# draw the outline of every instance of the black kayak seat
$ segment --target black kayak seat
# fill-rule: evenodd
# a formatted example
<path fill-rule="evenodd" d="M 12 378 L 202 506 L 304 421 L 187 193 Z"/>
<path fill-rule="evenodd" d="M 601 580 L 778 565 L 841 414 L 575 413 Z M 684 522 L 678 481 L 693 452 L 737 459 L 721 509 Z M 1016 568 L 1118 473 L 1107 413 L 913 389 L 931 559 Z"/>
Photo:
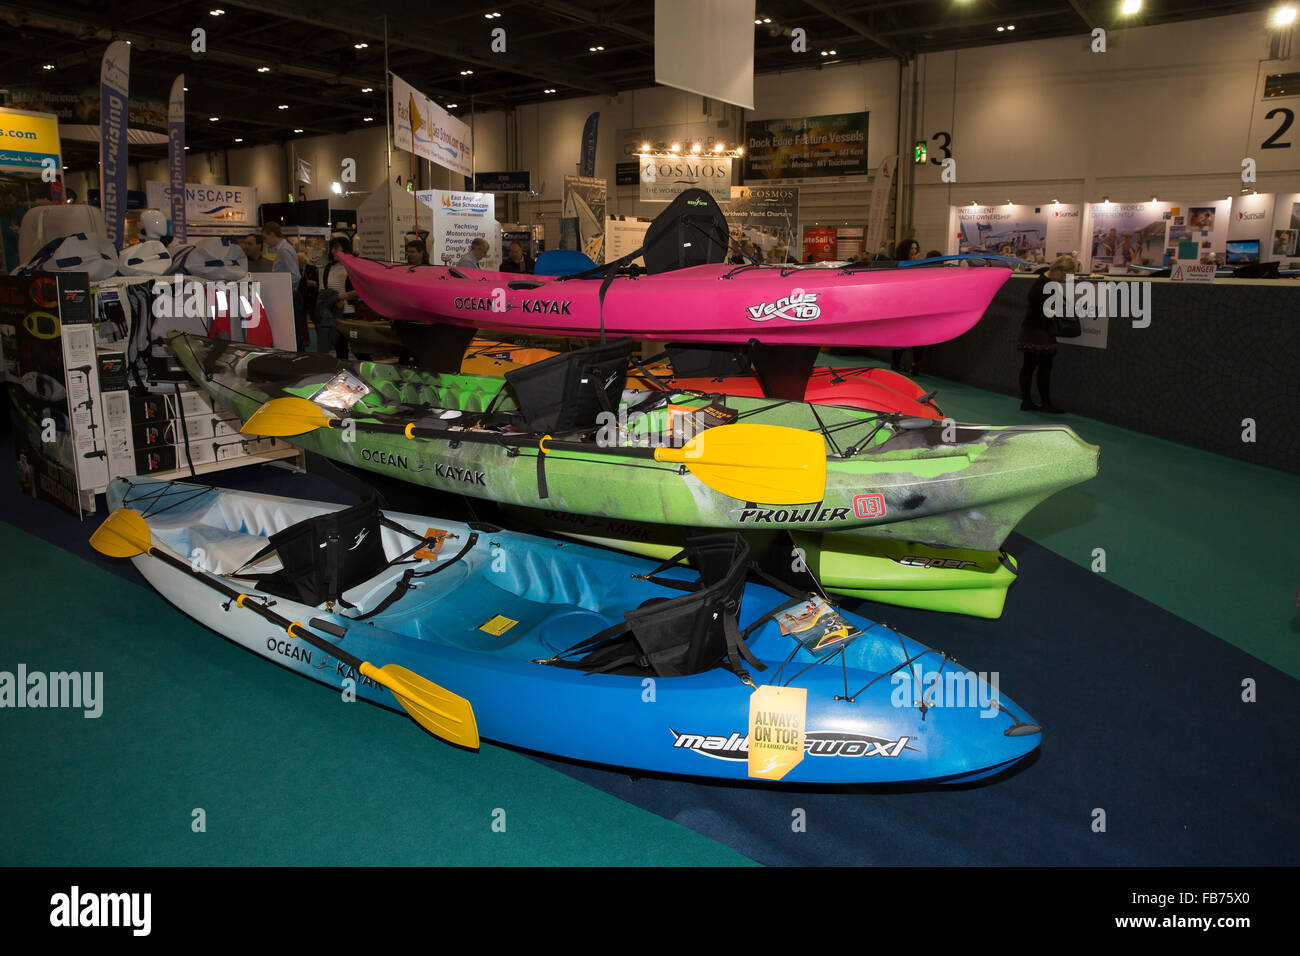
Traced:
<path fill-rule="evenodd" d="M 625 338 L 603 345 L 562 353 L 534 364 L 509 371 L 504 376 L 514 395 L 526 426 L 529 430 L 554 434 L 595 429 L 600 412 L 616 412 L 626 383 L 629 359 L 635 347 L 633 339 Z"/>

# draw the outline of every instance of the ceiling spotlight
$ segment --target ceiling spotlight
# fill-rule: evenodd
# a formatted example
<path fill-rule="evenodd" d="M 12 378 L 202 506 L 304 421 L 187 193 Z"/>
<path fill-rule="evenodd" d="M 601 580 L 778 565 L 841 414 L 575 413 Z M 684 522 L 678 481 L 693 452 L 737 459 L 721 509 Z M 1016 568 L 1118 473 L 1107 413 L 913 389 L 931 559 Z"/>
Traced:
<path fill-rule="evenodd" d="M 285 110 L 289 109 L 289 105 L 287 104 L 280 104 L 277 108 L 281 110 Z"/>
<path fill-rule="evenodd" d="M 599 52 L 605 49 L 603 45 L 599 45 L 597 46 L 593 46 L 589 47 L 589 52 Z"/>
<path fill-rule="evenodd" d="M 189 151 L 190 149 L 190 145 L 189 147 L 188 145 L 184 147 L 185 151 Z"/>
<path fill-rule="evenodd" d="M 736 151 L 736 155 L 740 156 L 744 156 L 744 147 L 737 147 Z"/>
<path fill-rule="evenodd" d="M 1015 26 L 1013 25 L 1008 25 L 1007 28 L 1008 31 L 1013 31 L 1015 30 Z"/>
<path fill-rule="evenodd" d="M 691 152 L 695 154 L 700 153 L 702 148 L 700 143 L 695 143 L 692 147 Z"/>
<path fill-rule="evenodd" d="M 755 25 L 761 25 L 763 22 L 761 18 L 756 18 L 754 21 Z"/>
<path fill-rule="evenodd" d="M 484 15 L 486 19 L 490 19 L 499 18 L 503 15 L 499 12 L 492 12 Z"/>
<path fill-rule="evenodd" d="M 296 134 L 300 134 L 304 132 L 304 130 L 300 128 L 296 128 L 292 131 Z"/>
<path fill-rule="evenodd" d="M 642 143 L 640 149 L 641 152 L 650 152 L 652 146 L 648 143 Z"/>
<path fill-rule="evenodd" d="M 999 26 L 996 28 L 997 32 L 1004 32 L 1006 28 L 1003 26 Z"/>
<path fill-rule="evenodd" d="M 673 143 L 670 147 L 670 151 L 675 153 L 680 152 L 681 148 L 680 143 Z"/>
<path fill-rule="evenodd" d="M 831 50 L 830 50 L 828 55 L 832 56 L 837 55 L 837 51 L 833 49 Z"/>
<path fill-rule="evenodd" d="M 358 50 L 362 50 L 368 48 L 368 43 L 364 42 L 359 42 L 354 44 L 354 48 Z"/>
<path fill-rule="evenodd" d="M 1295 22 L 1297 14 L 1296 7 L 1289 5 L 1277 8 L 1274 12 L 1271 19 L 1273 26 L 1282 27 L 1288 26 Z"/>
<path fill-rule="evenodd" d="M 239 137 L 234 139 L 234 142 L 238 143 L 242 143 L 243 141 L 243 137 Z"/>
<path fill-rule="evenodd" d="M 210 122 L 215 122 L 219 121 L 220 118 L 216 116 L 210 116 L 209 119 Z"/>
<path fill-rule="evenodd" d="M 553 94 L 557 92 L 555 88 L 547 88 L 543 90 L 543 94 Z"/>
<path fill-rule="evenodd" d="M 1141 8 L 1141 0 L 1123 0 L 1120 12 L 1124 15 L 1133 15 L 1139 12 Z"/>
<path fill-rule="evenodd" d="M 460 75 L 463 76 L 472 75 L 474 71 L 471 69 L 460 70 Z"/>
<path fill-rule="evenodd" d="M 270 72 L 271 68 L 268 66 L 264 66 L 257 68 L 257 72 L 261 73 L 265 73 Z"/>
<path fill-rule="evenodd" d="M 364 123 L 365 122 L 373 122 L 373 117 L 368 116 L 363 118 Z"/>
<path fill-rule="evenodd" d="M 770 17 L 765 17 L 763 18 L 762 19 L 762 23 L 765 24 L 770 24 L 772 21 Z"/>
<path fill-rule="evenodd" d="M 56 69 L 55 64 L 51 63 L 46 63 L 42 65 L 42 69 L 49 71 Z"/>
<path fill-rule="evenodd" d="M 453 109 L 457 107 L 459 105 L 456 103 L 449 103 L 446 105 L 448 109 Z"/>
<path fill-rule="evenodd" d="M 720 142 L 714 145 L 713 151 L 719 153 L 724 150 L 724 144 Z"/>
<path fill-rule="evenodd" d="M 186 86 L 182 88 L 184 92 L 188 92 L 189 90 L 190 89 Z"/>
<path fill-rule="evenodd" d="M 369 93 L 373 92 L 373 87 L 364 87 L 360 89 L 362 93 Z"/>
<path fill-rule="evenodd" d="M 214 8 L 209 11 L 210 15 L 214 17 L 218 17 L 225 14 L 224 10 L 220 8 Z"/>

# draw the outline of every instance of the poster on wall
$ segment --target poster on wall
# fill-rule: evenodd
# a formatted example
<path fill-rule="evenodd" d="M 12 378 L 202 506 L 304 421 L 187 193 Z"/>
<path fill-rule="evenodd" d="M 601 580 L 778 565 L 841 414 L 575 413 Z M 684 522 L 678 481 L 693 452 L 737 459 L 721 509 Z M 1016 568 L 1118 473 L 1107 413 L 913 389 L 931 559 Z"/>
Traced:
<path fill-rule="evenodd" d="M 1141 203 L 1111 203 L 1089 204 L 1087 211 L 1088 238 L 1084 252 L 1085 260 L 1083 268 L 1094 273 L 1107 274 L 1124 274 L 1133 266 L 1166 266 L 1166 241 L 1172 218 L 1173 203 L 1164 202 L 1145 202 Z"/>
<path fill-rule="evenodd" d="M 836 257 L 837 231 L 834 227 L 806 227 L 803 232 L 803 262 L 825 262 L 834 261 Z"/>
<path fill-rule="evenodd" d="M 1195 260 L 1201 264 L 1236 265 L 1245 264 L 1245 253 L 1237 251 L 1230 255 L 1228 237 L 1231 218 L 1231 200 L 1225 200 L 1171 205 L 1166 223 L 1165 244 L 1162 265 L 1171 266 L 1178 260 L 1191 258 L 1179 253 L 1183 243 L 1194 243 L 1196 250 Z M 1259 262 L 1258 249 L 1251 261 Z"/>
<path fill-rule="evenodd" d="M 732 238 L 738 242 L 748 240 L 758 246 L 765 259 L 779 246 L 784 251 L 797 244 L 799 213 L 799 188 L 792 186 L 740 186 L 731 188 L 731 199 L 719 205 L 727 221 Z M 778 261 L 784 262 L 787 254 L 783 251 Z"/>
<path fill-rule="evenodd" d="M 259 225 L 257 188 L 253 186 L 226 186 L 186 183 L 184 187 L 185 224 L 190 238 L 229 235 L 240 235 L 252 231 Z M 151 181 L 146 184 L 146 199 L 149 206 L 163 211 L 172 209 L 171 186 L 168 182 Z"/>
<path fill-rule="evenodd" d="M 565 176 L 563 187 L 563 208 L 560 221 L 560 249 L 579 249 L 596 263 L 604 263 L 605 227 L 607 199 L 607 183 L 603 178 L 582 176 Z"/>
<path fill-rule="evenodd" d="M 488 242 L 488 254 L 478 262 L 478 269 L 497 270 L 501 262 L 501 230 L 495 218 L 495 198 L 493 194 L 438 190 L 423 190 L 414 194 L 420 203 L 432 211 L 431 230 L 427 243 L 430 262 L 435 265 L 458 263 L 469 252 L 473 240 L 482 237 Z"/>
<path fill-rule="evenodd" d="M 469 126 L 447 113 L 444 109 L 393 73 L 392 80 L 394 139 L 395 146 L 467 177 L 472 176 L 472 134 Z"/>
<path fill-rule="evenodd" d="M 1300 199 L 1300 192 L 1290 194 L 1277 194 L 1274 198 L 1273 216 L 1269 233 L 1270 258 L 1283 261 L 1283 268 L 1300 268 L 1300 263 L 1292 264 L 1292 260 L 1300 256 Z"/>
<path fill-rule="evenodd" d="M 838 182 L 868 176 L 871 172 L 867 162 L 869 112 L 860 112 L 799 118 L 762 120 L 745 123 L 744 181 L 746 185 L 796 183 L 809 180 Z"/>
<path fill-rule="evenodd" d="M 21 265 L 19 250 L 19 230 L 24 214 L 34 206 L 61 203 L 63 199 L 61 176 L 62 164 L 58 122 L 54 115 L 0 108 L 0 152 L 0 273 L 7 274 Z M 21 148 L 12 144 L 22 142 Z M 53 179 L 48 171 L 54 169 Z"/>
<path fill-rule="evenodd" d="M 732 160 L 726 157 L 711 157 L 706 154 L 685 156 L 642 154 L 639 159 L 640 181 L 640 202 L 669 202 L 686 189 L 697 188 L 708 191 L 719 204 L 730 199 L 732 180 Z"/>

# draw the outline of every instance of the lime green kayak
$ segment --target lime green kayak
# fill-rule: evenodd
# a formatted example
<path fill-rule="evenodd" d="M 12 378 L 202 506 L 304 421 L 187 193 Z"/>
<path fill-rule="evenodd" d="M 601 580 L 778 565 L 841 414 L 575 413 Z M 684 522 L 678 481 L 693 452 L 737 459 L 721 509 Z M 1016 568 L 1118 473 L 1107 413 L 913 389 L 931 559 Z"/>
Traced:
<path fill-rule="evenodd" d="M 751 532 L 746 534 L 755 555 L 779 548 L 778 560 L 789 560 L 792 572 L 807 567 L 828 592 L 891 605 L 995 619 L 1002 615 L 1009 587 L 1017 577 L 1016 561 L 1008 553 L 938 548 L 910 542 L 890 541 L 843 534 L 794 532 L 789 537 L 775 532 Z M 685 537 L 679 528 L 535 509 L 507 508 L 509 514 L 534 528 L 592 544 L 665 561 L 684 547 Z"/>
<path fill-rule="evenodd" d="M 743 531 L 825 532 L 994 552 L 1026 513 L 1049 495 L 1095 476 L 1099 450 L 1060 425 L 1002 427 L 958 424 L 798 402 L 728 396 L 725 410 L 744 425 L 776 426 L 824 439 L 825 479 L 815 498 L 792 503 L 734 498 L 701 479 L 690 463 L 622 459 L 592 429 L 561 449 L 538 450 L 542 435 L 526 426 L 512 390 L 501 377 L 434 373 L 377 363 L 340 363 L 331 356 L 307 355 L 174 333 L 169 344 L 192 377 L 220 404 L 247 421 L 268 400 L 288 396 L 311 400 L 335 416 L 334 423 L 288 439 L 294 444 L 336 460 L 387 476 L 505 504 L 628 521 Z M 650 408 L 646 413 L 628 416 L 617 443 L 644 441 L 668 434 L 672 414 L 703 415 L 717 396 L 624 391 L 622 408 Z M 789 465 L 777 444 L 766 468 L 774 473 Z M 400 433 L 409 425 L 424 435 L 441 429 L 446 438 L 410 438 Z"/>

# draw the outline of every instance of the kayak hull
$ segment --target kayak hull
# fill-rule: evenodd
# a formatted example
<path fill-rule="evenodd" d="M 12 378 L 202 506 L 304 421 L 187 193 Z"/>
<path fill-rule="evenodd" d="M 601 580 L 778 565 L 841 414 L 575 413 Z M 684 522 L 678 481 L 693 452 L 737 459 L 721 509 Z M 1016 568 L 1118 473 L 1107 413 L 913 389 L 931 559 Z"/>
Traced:
<path fill-rule="evenodd" d="M 673 464 L 625 460 L 599 453 L 547 451 L 544 489 L 538 478 L 538 451 L 478 443 L 407 439 L 399 435 L 322 428 L 287 440 L 335 460 L 394 478 L 508 504 L 625 520 L 742 531 L 795 530 L 841 533 L 995 552 L 1022 517 L 1045 497 L 1096 475 L 1098 451 L 1065 426 L 973 426 L 938 423 L 904 430 L 861 410 L 734 397 L 727 399 L 746 422 L 828 433 L 825 493 L 820 501 L 781 507 L 737 500 L 709 487 L 688 470 Z M 441 374 L 365 362 L 355 368 L 322 356 L 305 356 L 176 333 L 168 340 L 183 365 L 216 402 L 246 421 L 267 399 L 288 395 L 309 398 L 345 366 L 373 386 L 373 400 L 421 409 L 442 408 L 477 414 L 489 406 L 505 384 L 498 378 Z M 703 408 L 709 400 L 680 394 L 674 404 Z M 376 405 L 357 415 L 375 415 Z"/>
<path fill-rule="evenodd" d="M 640 559 L 500 530 L 482 534 L 463 560 L 449 561 L 471 530 L 467 526 L 427 517 L 390 513 L 390 518 L 420 534 L 433 526 L 461 536 L 437 560 L 450 566 L 364 624 L 333 611 L 276 598 L 276 612 L 322 632 L 313 619 L 347 629 L 339 645 L 362 660 L 405 667 L 471 701 L 482 738 L 542 753 L 638 770 L 731 780 L 749 779 L 746 745 L 751 689 L 721 667 L 684 678 L 594 675 L 533 662 L 597 632 L 654 593 L 678 593 L 632 577 L 653 567 Z M 781 780 L 783 785 L 827 783 L 962 782 L 1011 765 L 1036 750 L 1042 735 L 1027 716 L 983 677 L 881 625 L 841 612 L 865 633 L 843 651 L 844 662 L 818 663 L 800 649 L 781 683 L 807 690 L 808 755 Z M 280 529 L 286 522 L 337 508 L 262 495 L 202 490 L 198 486 L 117 479 L 109 488 L 109 508 L 126 507 L 145 513 L 157 547 L 185 557 L 195 554 L 195 540 L 210 546 L 194 560 L 205 575 L 222 568 L 218 554 L 237 548 L 232 540 Z M 132 559 L 146 579 L 178 609 L 252 652 L 340 691 L 398 710 L 392 695 L 330 655 L 276 629 L 249 609 L 232 605 L 194 578 L 148 555 Z M 881 675 L 911 659 L 913 669 L 961 676 L 962 701 L 935 696 L 925 710 L 908 701 L 912 685 Z M 769 620 L 749 640 L 768 670 L 757 679 L 770 680 L 794 643 Z M 749 584 L 742 603 L 740 626 L 791 600 L 771 589 Z M 346 592 L 359 614 L 390 592 L 396 571 Z M 479 625 L 499 615 L 518 623 L 504 634 L 486 634 Z M 846 679 L 851 690 L 870 684 L 852 700 L 843 699 Z"/>
<path fill-rule="evenodd" d="M 341 255 L 353 286 L 370 309 L 391 319 L 468 326 L 493 331 L 583 337 L 607 336 L 703 343 L 745 343 L 754 338 L 771 345 L 899 347 L 934 344 L 960 336 L 976 324 L 1011 271 L 1003 268 L 803 269 L 700 265 L 660 274 L 612 279 L 601 301 L 602 279 L 568 279 L 430 266 L 397 265 Z"/>

